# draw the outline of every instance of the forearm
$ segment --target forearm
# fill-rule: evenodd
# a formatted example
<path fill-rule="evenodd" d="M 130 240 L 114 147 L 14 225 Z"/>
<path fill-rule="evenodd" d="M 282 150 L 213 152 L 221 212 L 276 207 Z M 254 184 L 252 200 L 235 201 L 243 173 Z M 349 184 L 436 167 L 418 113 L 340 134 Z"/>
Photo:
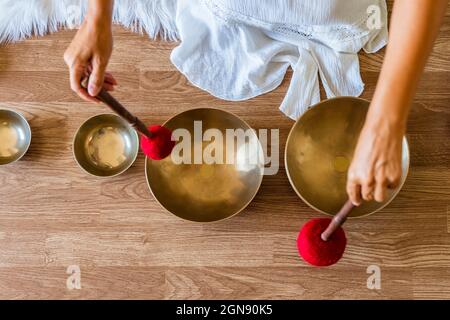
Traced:
<path fill-rule="evenodd" d="M 102 21 L 106 23 L 111 23 L 112 19 L 113 5 L 114 7 L 114 0 L 89 0 L 87 13 L 87 17 L 88 19 L 92 19 L 98 21 Z"/>
<path fill-rule="evenodd" d="M 368 116 L 368 120 L 377 122 L 378 120 L 387 121 L 403 130 L 404 132 L 410 107 L 427 59 L 431 51 L 447 7 L 448 0 L 395 0 L 391 22 L 389 43 L 374 97 Z"/>

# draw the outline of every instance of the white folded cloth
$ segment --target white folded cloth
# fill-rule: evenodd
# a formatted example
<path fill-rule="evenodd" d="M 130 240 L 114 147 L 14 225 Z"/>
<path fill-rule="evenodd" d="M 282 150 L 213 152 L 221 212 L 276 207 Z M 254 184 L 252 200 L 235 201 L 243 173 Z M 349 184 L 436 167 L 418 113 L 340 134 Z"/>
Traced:
<path fill-rule="evenodd" d="M 172 52 L 171 61 L 193 84 L 221 99 L 237 101 L 251 98 L 272 90 L 280 85 L 289 67 L 293 68 L 293 75 L 289 89 L 280 107 L 281 111 L 293 119 L 297 119 L 312 105 L 320 102 L 319 83 L 319 75 L 328 98 L 346 95 L 359 96 L 364 88 L 359 69 L 358 52 L 362 49 L 370 53 L 378 51 L 387 44 L 387 12 L 385 0 L 179 0 L 177 4 L 176 24 L 181 42 Z"/>

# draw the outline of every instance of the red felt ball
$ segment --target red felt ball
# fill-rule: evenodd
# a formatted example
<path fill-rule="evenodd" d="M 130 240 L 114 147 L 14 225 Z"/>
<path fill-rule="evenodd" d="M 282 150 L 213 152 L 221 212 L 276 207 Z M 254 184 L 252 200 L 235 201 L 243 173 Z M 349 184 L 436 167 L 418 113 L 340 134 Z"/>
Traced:
<path fill-rule="evenodd" d="M 142 136 L 140 145 L 143 152 L 150 158 L 154 160 L 161 160 L 165 158 L 170 155 L 175 145 L 175 141 L 172 140 L 172 132 L 168 128 L 158 125 L 153 125 L 148 128 L 153 135 L 153 137 L 149 139 L 148 137 Z"/>
<path fill-rule="evenodd" d="M 318 219 L 314 219 L 307 222 L 301 229 L 297 239 L 297 245 L 299 253 L 305 261 L 315 266 L 328 266 L 337 263 L 341 258 L 345 250 L 347 240 L 344 231 L 341 227 L 336 230 L 327 241 L 322 241 L 321 236 L 322 232 L 326 229 L 331 221 L 331 219 L 323 218 Z"/>

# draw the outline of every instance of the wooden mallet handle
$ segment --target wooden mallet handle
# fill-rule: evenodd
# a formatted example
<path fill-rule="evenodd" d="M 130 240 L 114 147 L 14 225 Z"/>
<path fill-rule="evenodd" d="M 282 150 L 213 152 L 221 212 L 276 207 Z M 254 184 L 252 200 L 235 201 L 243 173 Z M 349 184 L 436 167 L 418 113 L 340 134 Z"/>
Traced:
<path fill-rule="evenodd" d="M 348 216 L 355 206 L 353 204 L 349 199 L 343 206 L 340 210 L 332 219 L 326 230 L 321 234 L 321 239 L 324 241 L 328 241 L 331 236 L 346 220 Z"/>
<path fill-rule="evenodd" d="M 99 93 L 96 97 L 97 98 L 108 106 L 111 110 L 124 119 L 137 131 L 143 135 L 151 139 L 153 135 L 142 121 L 131 113 L 118 101 L 109 93 L 103 88 L 102 88 Z M 88 78 L 85 78 L 81 84 L 86 90 L 88 83 Z"/>

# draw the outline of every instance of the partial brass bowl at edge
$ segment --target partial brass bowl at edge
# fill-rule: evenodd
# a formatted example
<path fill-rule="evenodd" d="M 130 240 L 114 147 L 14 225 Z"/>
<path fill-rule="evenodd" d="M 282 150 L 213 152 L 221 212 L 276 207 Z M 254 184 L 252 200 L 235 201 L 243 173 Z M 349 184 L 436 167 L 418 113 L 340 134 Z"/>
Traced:
<path fill-rule="evenodd" d="M 245 163 L 237 151 L 233 156 L 234 164 L 190 164 L 186 163 L 178 164 L 174 163 L 171 155 L 162 161 L 156 161 L 146 158 L 146 177 L 150 191 L 163 208 L 182 219 L 198 222 L 212 222 L 228 218 L 235 215 L 245 208 L 252 200 L 259 189 L 263 178 L 262 171 L 264 166 L 263 161 L 253 164 Z M 233 114 L 222 110 L 209 108 L 198 108 L 189 110 L 176 115 L 167 121 L 164 125 L 172 130 L 179 129 L 186 129 L 192 137 L 194 133 L 194 121 L 202 121 L 202 134 L 209 129 L 217 129 L 224 134 L 227 129 L 241 129 L 246 130 L 251 129 L 248 124 Z M 255 132 L 251 130 L 250 138 L 242 146 L 246 145 L 249 149 L 262 151 L 261 145 Z M 192 149 L 197 143 L 201 143 L 201 149 L 203 152 L 210 142 L 195 142 L 195 139 L 191 139 Z M 235 144 L 240 144 L 234 139 Z M 225 150 L 225 138 L 223 144 Z"/>
<path fill-rule="evenodd" d="M 6 165 L 17 161 L 25 155 L 29 148 L 31 141 L 31 129 L 26 119 L 20 114 L 14 111 L 7 109 L 0 109 L 0 165 Z"/>
<path fill-rule="evenodd" d="M 347 172 L 370 104 L 367 100 L 351 97 L 340 97 L 323 101 L 309 109 L 296 123 L 291 130 L 286 144 L 285 155 L 285 164 L 288 177 L 292 186 L 301 199 L 314 209 L 323 213 L 333 215 L 338 212 L 348 198 L 346 191 Z M 366 216 L 380 210 L 390 203 L 401 189 L 406 179 L 409 168 L 409 147 L 405 136 L 403 140 L 402 157 L 402 175 L 400 184 L 395 190 L 389 190 L 387 198 L 382 204 L 374 201 L 364 203 L 352 211 L 350 217 Z"/>
<path fill-rule="evenodd" d="M 139 150 L 139 137 L 136 131 L 124 120 L 120 117 L 114 114 L 102 114 L 92 117 L 82 124 L 75 135 L 73 145 L 73 152 L 76 161 L 83 170 L 92 175 L 99 177 L 110 177 L 118 175 L 126 171 L 133 164 L 137 157 Z"/>

